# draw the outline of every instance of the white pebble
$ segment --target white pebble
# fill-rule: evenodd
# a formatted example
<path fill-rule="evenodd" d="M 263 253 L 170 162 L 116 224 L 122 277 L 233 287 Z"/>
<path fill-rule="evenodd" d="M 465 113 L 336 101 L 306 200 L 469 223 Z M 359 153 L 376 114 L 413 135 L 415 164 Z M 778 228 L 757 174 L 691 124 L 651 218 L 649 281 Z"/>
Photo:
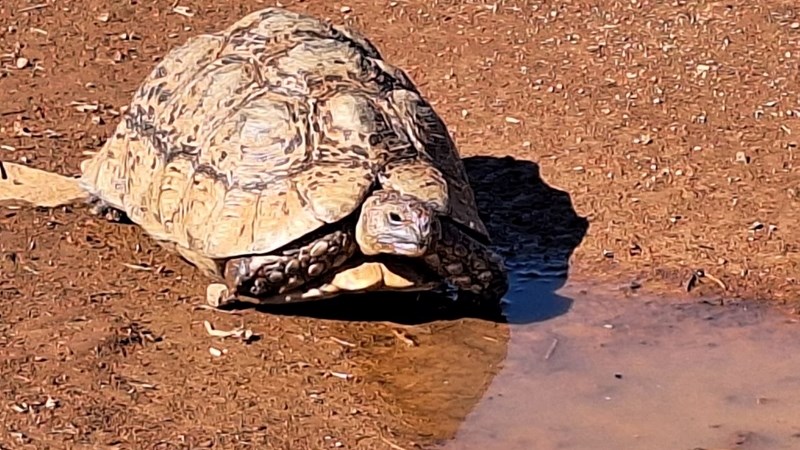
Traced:
<path fill-rule="evenodd" d="M 213 283 L 208 285 L 207 289 L 207 293 L 206 300 L 208 305 L 214 307 L 219 307 L 223 300 L 225 300 L 229 295 L 229 291 L 226 285 L 221 283 Z"/>

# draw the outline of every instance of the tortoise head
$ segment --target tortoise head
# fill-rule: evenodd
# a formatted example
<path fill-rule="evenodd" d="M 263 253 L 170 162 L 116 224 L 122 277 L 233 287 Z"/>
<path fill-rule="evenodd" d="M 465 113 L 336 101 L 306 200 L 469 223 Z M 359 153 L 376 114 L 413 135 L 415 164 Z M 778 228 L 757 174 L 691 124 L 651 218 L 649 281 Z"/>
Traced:
<path fill-rule="evenodd" d="M 434 221 L 438 220 L 435 211 L 434 206 L 409 196 L 392 191 L 379 190 L 366 199 L 363 204 L 356 228 L 356 239 L 362 252 L 366 255 L 386 254 L 413 257 L 422 257 L 427 251 L 433 238 Z"/>

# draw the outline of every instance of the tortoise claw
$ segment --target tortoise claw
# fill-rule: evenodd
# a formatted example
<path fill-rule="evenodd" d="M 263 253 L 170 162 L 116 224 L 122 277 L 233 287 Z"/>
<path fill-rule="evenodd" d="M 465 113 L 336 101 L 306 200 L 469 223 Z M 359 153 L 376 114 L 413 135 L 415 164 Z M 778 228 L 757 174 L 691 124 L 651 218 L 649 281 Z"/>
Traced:
<path fill-rule="evenodd" d="M 126 214 L 122 211 L 109 205 L 108 203 L 98 198 L 93 198 L 87 202 L 90 204 L 89 212 L 94 216 L 113 223 L 123 223 L 128 221 Z"/>

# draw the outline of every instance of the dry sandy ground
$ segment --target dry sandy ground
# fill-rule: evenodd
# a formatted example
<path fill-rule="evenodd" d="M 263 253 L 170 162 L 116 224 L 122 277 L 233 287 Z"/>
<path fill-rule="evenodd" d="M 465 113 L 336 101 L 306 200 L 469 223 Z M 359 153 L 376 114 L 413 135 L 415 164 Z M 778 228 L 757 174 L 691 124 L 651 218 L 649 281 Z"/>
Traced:
<path fill-rule="evenodd" d="M 800 58 L 800 6 L 791 1 L 666 2 L 594 0 L 557 2 L 501 1 L 494 3 L 416 0 L 329 2 L 284 2 L 289 7 L 359 27 L 390 60 L 408 71 L 444 118 L 467 162 L 487 224 L 509 259 L 538 254 L 539 262 L 559 266 L 569 258 L 572 278 L 667 294 L 757 298 L 798 306 L 800 176 L 794 164 L 800 130 L 797 69 Z M 222 315 L 194 308 L 203 301 L 204 281 L 179 259 L 164 252 L 134 228 L 95 222 L 81 208 L 37 209 L 0 209 L 0 446 L 4 448 L 423 448 L 450 436 L 481 395 L 503 361 L 509 330 L 495 320 L 460 317 L 423 299 L 413 304 L 363 299 L 289 310 Z M 0 159 L 74 175 L 85 152 L 99 149 L 138 83 L 167 50 L 199 32 L 215 30 L 268 3 L 259 1 L 157 0 L 2 0 L 0 10 Z M 224 330 L 244 325 L 261 338 L 250 343 L 207 336 L 203 319 Z M 697 268 L 718 279 L 686 294 L 684 283 Z M 172 12 L 175 4 L 190 8 L 191 17 Z M 209 347 L 228 351 L 221 358 L 210 355 Z"/>

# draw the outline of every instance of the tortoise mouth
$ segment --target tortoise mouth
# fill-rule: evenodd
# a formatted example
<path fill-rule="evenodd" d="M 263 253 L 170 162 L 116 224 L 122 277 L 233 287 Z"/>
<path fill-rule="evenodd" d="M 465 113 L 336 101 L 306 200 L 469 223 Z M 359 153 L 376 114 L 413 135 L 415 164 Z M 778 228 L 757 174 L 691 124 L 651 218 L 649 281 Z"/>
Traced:
<path fill-rule="evenodd" d="M 405 256 L 421 256 L 426 250 L 426 246 L 415 243 L 417 242 L 393 240 L 389 242 L 385 241 L 379 241 L 382 247 L 388 250 L 383 254 L 393 254 Z"/>

